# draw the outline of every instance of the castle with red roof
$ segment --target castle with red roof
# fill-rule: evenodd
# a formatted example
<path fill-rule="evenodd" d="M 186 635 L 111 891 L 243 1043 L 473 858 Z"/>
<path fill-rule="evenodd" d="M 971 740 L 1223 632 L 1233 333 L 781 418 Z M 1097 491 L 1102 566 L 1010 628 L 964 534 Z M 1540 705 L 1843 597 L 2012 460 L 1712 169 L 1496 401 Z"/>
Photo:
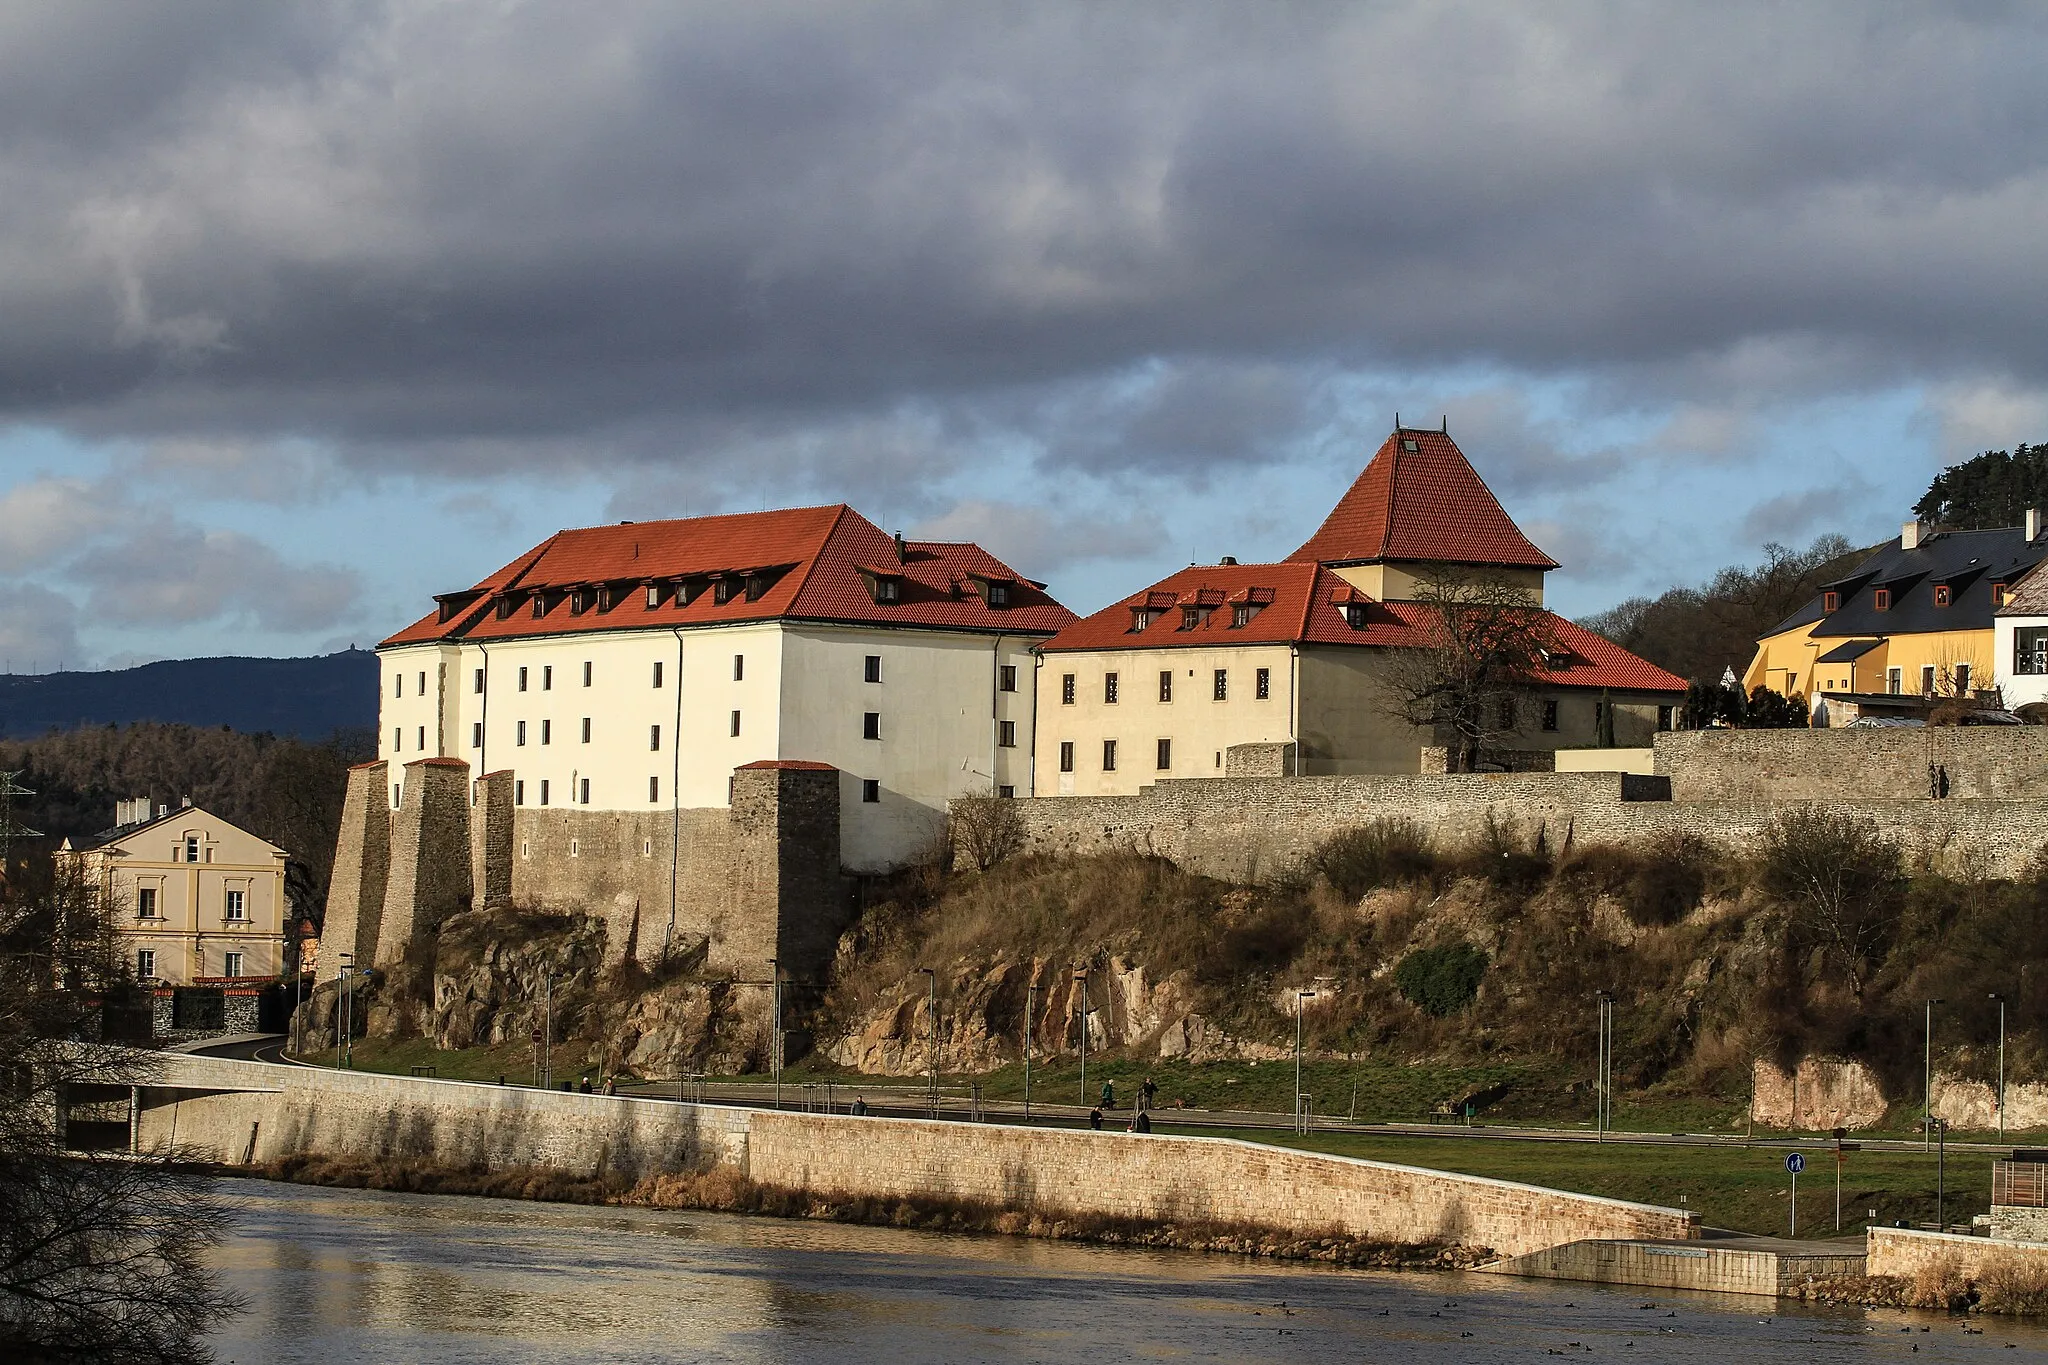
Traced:
<path fill-rule="evenodd" d="M 1388 670 L 1400 652 L 1436 647 L 1444 582 L 1484 580 L 1502 600 L 1524 600 L 1543 649 L 1489 722 L 1495 764 L 1538 767 L 1558 748 L 1648 744 L 1651 734 L 1671 727 L 1684 681 L 1540 607 L 1544 575 L 1558 565 L 1521 532 L 1447 432 L 1400 427 L 1391 434 L 1316 532 L 1282 563 L 1191 566 L 1066 628 L 1041 646 L 1036 794 L 1118 795 L 1163 778 L 1418 772 L 1452 740 L 1391 717 Z"/>

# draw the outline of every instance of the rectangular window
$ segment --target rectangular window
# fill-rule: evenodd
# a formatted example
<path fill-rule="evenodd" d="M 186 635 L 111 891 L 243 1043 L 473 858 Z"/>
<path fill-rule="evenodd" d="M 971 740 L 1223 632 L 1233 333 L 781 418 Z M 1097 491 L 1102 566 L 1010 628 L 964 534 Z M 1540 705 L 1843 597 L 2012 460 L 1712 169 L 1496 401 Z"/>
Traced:
<path fill-rule="evenodd" d="M 1102 742 L 1102 771 L 1107 772 L 1112 772 L 1116 770 L 1117 751 L 1117 741 L 1113 739 L 1107 739 Z"/>
<path fill-rule="evenodd" d="M 659 751 L 661 747 L 661 727 L 658 723 L 650 726 L 649 734 L 650 740 L 650 751 Z"/>
<path fill-rule="evenodd" d="M 246 918 L 245 892 L 240 889 L 228 889 L 225 894 L 224 918 L 231 921 L 238 921 Z"/>
<path fill-rule="evenodd" d="M 1543 702 L 1541 729 L 1547 732 L 1556 732 L 1559 727 L 1559 702 L 1553 698 Z"/>
<path fill-rule="evenodd" d="M 525 803 L 525 784 L 523 780 L 515 780 L 515 805 L 523 806 Z"/>
<path fill-rule="evenodd" d="M 482 722 L 472 722 L 472 748 L 480 749 L 483 745 L 484 735 L 484 727 Z"/>
<path fill-rule="evenodd" d="M 1156 743 L 1156 768 L 1162 772 L 1171 769 L 1171 738 L 1159 738 Z"/>
<path fill-rule="evenodd" d="M 733 671 L 732 675 L 734 681 L 744 681 L 744 656 L 736 653 L 733 657 Z"/>
<path fill-rule="evenodd" d="M 880 784 L 878 779 L 864 779 L 861 784 L 862 798 L 863 803 L 873 804 L 880 802 Z"/>
<path fill-rule="evenodd" d="M 395 673 L 393 677 L 393 694 L 394 698 L 402 698 L 403 694 L 402 685 L 402 674 Z"/>
<path fill-rule="evenodd" d="M 1898 695 L 1902 693 L 1902 669 L 1898 667 L 1892 667 L 1887 670 L 1887 686 L 1889 694 Z"/>
<path fill-rule="evenodd" d="M 144 887 L 138 889 L 137 914 L 139 918 L 148 919 L 155 918 L 157 914 L 157 887 Z"/>
<path fill-rule="evenodd" d="M 580 725 L 580 734 L 581 742 L 585 744 L 592 742 L 592 717 L 582 717 Z"/>
<path fill-rule="evenodd" d="M 425 696 L 425 683 L 426 675 L 424 671 L 420 671 L 417 675 L 417 690 L 416 695 Z"/>
<path fill-rule="evenodd" d="M 661 598 L 661 587 L 657 584 L 649 584 L 646 589 L 645 606 L 649 609 L 653 609 L 659 606 Z"/>
<path fill-rule="evenodd" d="M 1936 584 L 1933 589 L 1933 605 L 1937 608 L 1945 608 L 1950 606 L 1952 598 L 1951 586 L 1947 584 Z"/>
<path fill-rule="evenodd" d="M 730 712 L 730 735 L 737 738 L 741 732 L 741 713 L 738 709 Z"/>
<path fill-rule="evenodd" d="M 1255 699 L 1263 700 L 1270 699 L 1270 692 L 1271 670 L 1265 666 L 1255 670 Z"/>
<path fill-rule="evenodd" d="M 1076 675 L 1071 673 L 1062 674 L 1061 689 L 1061 704 L 1066 705 L 1074 705 L 1076 701 Z"/>
<path fill-rule="evenodd" d="M 1017 689 L 1017 667 L 1013 665 L 1002 665 L 999 669 L 999 691 L 1007 693 L 1015 693 Z"/>
<path fill-rule="evenodd" d="M 425 726 L 419 726 L 417 732 L 417 750 L 424 752 L 426 748 L 425 735 Z"/>
<path fill-rule="evenodd" d="M 864 681 L 876 685 L 882 681 L 882 657 L 875 655 L 867 655 L 864 659 Z"/>
<path fill-rule="evenodd" d="M 1115 672 L 1107 672 L 1104 678 L 1104 699 L 1106 704 L 1116 704 L 1119 700 L 1119 674 Z"/>
<path fill-rule="evenodd" d="M 485 691 L 485 669 L 476 667 L 473 671 L 473 692 L 480 695 Z"/>
<path fill-rule="evenodd" d="M 1016 748 L 1016 723 L 1011 720 L 1003 720 L 998 723 L 998 746 L 1004 748 Z"/>
<path fill-rule="evenodd" d="M 399 808 L 402 804 L 402 786 L 399 784 L 393 784 L 392 791 L 392 799 L 391 804 L 394 809 Z"/>
<path fill-rule="evenodd" d="M 1163 670 L 1159 672 L 1158 700 L 1162 703 L 1171 703 L 1173 699 L 1173 672 L 1169 670 Z"/>
<path fill-rule="evenodd" d="M 543 746 L 551 744 L 551 720 L 543 719 L 541 723 L 540 742 Z"/>
<path fill-rule="evenodd" d="M 655 661 L 652 666 L 652 687 L 657 689 L 663 687 L 663 661 Z"/>
<path fill-rule="evenodd" d="M 155 977 L 155 950 L 142 949 L 137 951 L 137 974 L 139 978 L 146 980 Z"/>
<path fill-rule="evenodd" d="M 1074 769 L 1074 744 L 1070 741 L 1062 741 L 1059 746 L 1059 771 L 1063 773 L 1072 773 Z"/>
<path fill-rule="evenodd" d="M 1931 696 L 1935 694 L 1936 680 L 1936 668 L 1932 665 L 1922 665 L 1920 691 L 1923 696 Z"/>
<path fill-rule="evenodd" d="M 1228 674 L 1226 669 L 1215 669 L 1213 675 L 1213 699 L 1217 701 L 1227 700 L 1228 692 Z"/>
<path fill-rule="evenodd" d="M 579 779 L 579 804 L 589 805 L 591 800 L 591 781 L 588 777 Z"/>
<path fill-rule="evenodd" d="M 2017 674 L 2034 675 L 2048 674 L 2048 627 L 2017 628 L 2014 633 L 2014 669 Z"/>
<path fill-rule="evenodd" d="M 1836 591 L 1825 591 L 1823 595 L 1823 612 L 1832 613 L 1838 611 L 1840 607 L 1840 594 Z"/>
<path fill-rule="evenodd" d="M 655 803 L 659 801 L 659 784 L 660 780 L 658 776 L 649 776 L 649 803 Z"/>
<path fill-rule="evenodd" d="M 523 720 L 516 722 L 514 743 L 518 746 L 524 746 L 527 741 L 527 722 Z"/>
<path fill-rule="evenodd" d="M 546 779 L 542 779 L 539 784 L 539 804 L 544 807 L 550 804 L 550 782 Z"/>
<path fill-rule="evenodd" d="M 521 666 L 518 670 L 517 689 L 522 692 L 528 690 L 529 669 L 525 666 Z"/>
<path fill-rule="evenodd" d="M 188 836 L 185 841 L 185 862 L 195 864 L 200 861 L 200 839 L 195 836 Z"/>
<path fill-rule="evenodd" d="M 1658 721 L 1657 728 L 1659 732 L 1668 732 L 1672 730 L 1673 714 L 1673 708 L 1667 704 L 1658 707 Z"/>
<path fill-rule="evenodd" d="M 1960 697 L 1969 695 L 1971 689 L 1972 667 L 1967 663 L 1958 663 L 1955 667 L 1955 694 Z"/>
<path fill-rule="evenodd" d="M 587 688 L 593 685 L 593 664 L 590 660 L 582 663 L 582 685 Z"/>
<path fill-rule="evenodd" d="M 1887 588 L 1879 588 L 1874 590 L 1873 597 L 1873 608 L 1878 611 L 1889 611 L 1891 604 L 1891 591 Z"/>
<path fill-rule="evenodd" d="M 863 738 L 867 740 L 880 740 L 880 717 L 878 712 L 868 712 L 863 714 L 862 730 Z"/>
<path fill-rule="evenodd" d="M 1005 784 L 997 786 L 997 794 L 999 798 L 1008 799 L 1014 799 L 1016 792 L 1014 785 Z"/>
<path fill-rule="evenodd" d="M 232 978 L 243 976 L 244 953 L 231 951 L 224 954 L 224 976 Z"/>
<path fill-rule="evenodd" d="M 402 727 L 394 727 L 393 736 L 393 743 L 392 747 L 394 752 L 398 752 L 402 751 Z"/>
<path fill-rule="evenodd" d="M 552 666 L 543 666 L 542 671 L 542 690 L 551 690 L 552 686 Z"/>

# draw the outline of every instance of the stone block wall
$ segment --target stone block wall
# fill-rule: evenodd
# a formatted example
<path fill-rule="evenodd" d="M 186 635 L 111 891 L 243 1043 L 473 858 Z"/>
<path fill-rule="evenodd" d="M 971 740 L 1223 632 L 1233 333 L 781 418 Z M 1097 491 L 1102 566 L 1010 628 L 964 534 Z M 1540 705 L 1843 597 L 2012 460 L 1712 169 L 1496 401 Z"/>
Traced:
<path fill-rule="evenodd" d="M 1297 745 L 1292 742 L 1275 743 L 1248 743 L 1229 746 L 1225 751 L 1224 777 L 1250 779 L 1290 777 L 1296 775 Z"/>
<path fill-rule="evenodd" d="M 2048 1275 L 2048 1243 L 2042 1243 L 1917 1230 L 1873 1227 L 1867 1233 L 1867 1274 L 1911 1278 L 1942 1265 L 1950 1265 L 1966 1279 L 1978 1279 L 1990 1265 L 1998 1262 L 2015 1263 Z"/>
<path fill-rule="evenodd" d="M 1681 802 L 1746 800 L 1914 800 L 1930 798 L 1929 767 L 1939 768 L 1948 778 L 1948 798 L 2048 799 L 2048 727 L 1979 726 L 1961 727 L 1805 730 L 1697 730 L 1656 735 L 1656 772 L 1671 778 L 1673 799 Z"/>
<path fill-rule="evenodd" d="M 180 1055 L 163 1058 L 142 1106 L 136 1140 L 146 1149 L 172 1140 L 235 1162 L 313 1152 L 498 1168 L 528 1165 L 636 1177 L 719 1164 L 734 1166 L 756 1181 L 820 1194 L 957 1199 L 1041 1214 L 1246 1224 L 1307 1234 L 1330 1230 L 1404 1245 L 1441 1239 L 1513 1256 L 1585 1237 L 1697 1238 L 1696 1216 L 1681 1211 L 1475 1177 L 1219 1139 L 741 1109 L 285 1066 Z"/>
<path fill-rule="evenodd" d="M 469 764 L 457 759 L 429 758 L 406 764 L 399 806 L 391 814 L 386 887 L 372 962 L 380 967 L 400 960 L 411 943 L 434 933 L 448 916 L 470 907 L 471 892 Z"/>
<path fill-rule="evenodd" d="M 502 907 L 512 902 L 512 854 L 514 834 L 514 776 L 510 770 L 502 770 L 477 777 L 471 789 L 470 836 L 471 876 L 473 904 L 478 909 Z"/>
<path fill-rule="evenodd" d="M 357 962 L 368 963 L 375 950 L 388 878 L 390 829 L 387 762 L 379 760 L 356 766 L 349 771 L 321 942 L 323 951 L 338 965 L 343 953 L 352 954 Z"/>

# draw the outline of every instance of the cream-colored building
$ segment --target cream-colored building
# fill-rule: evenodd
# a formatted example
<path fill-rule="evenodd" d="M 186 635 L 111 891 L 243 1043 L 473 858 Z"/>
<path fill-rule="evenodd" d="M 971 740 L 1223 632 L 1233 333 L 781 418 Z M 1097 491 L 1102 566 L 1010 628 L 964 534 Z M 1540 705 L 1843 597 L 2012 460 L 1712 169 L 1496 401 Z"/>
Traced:
<path fill-rule="evenodd" d="M 100 891 L 139 980 L 174 986 L 239 979 L 276 978 L 284 969 L 285 926 L 289 908 L 285 890 L 286 851 L 195 805 L 151 807 L 147 799 L 120 803 L 116 827 L 86 840 L 65 840 L 57 856 L 72 859 Z"/>
<path fill-rule="evenodd" d="M 969 543 L 902 542 L 843 505 L 565 530 L 471 589 L 438 597 L 438 611 L 381 644 L 380 754 L 396 773 L 419 758 L 461 758 L 474 775 L 510 771 L 516 807 L 647 813 L 727 806 L 733 769 L 760 760 L 821 761 L 841 770 L 842 856 L 853 870 L 879 870 L 902 863 L 934 840 L 948 800 L 969 792 L 1027 793 L 1030 786 L 1033 647 L 1075 618 L 1033 583 Z"/>
<path fill-rule="evenodd" d="M 1517 588 L 1538 604 L 1551 560 L 1521 534 L 1446 433 L 1402 428 L 1389 438 L 1314 537 L 1284 563 L 1190 567 L 1061 631 L 1041 651 L 1036 795 L 1126 795 L 1160 779 L 1224 776 L 1230 749 L 1240 745 L 1282 746 L 1294 775 L 1414 773 L 1443 738 L 1394 719 L 1388 677 L 1398 652 L 1427 645 L 1433 608 L 1413 600 L 1422 584 L 1449 571 L 1471 571 Z M 1682 680 L 1563 619 L 1541 612 L 1552 644 L 1543 666 L 1492 719 L 1499 751 L 1645 746 L 1656 732 L 1672 728 L 1686 688 Z"/>

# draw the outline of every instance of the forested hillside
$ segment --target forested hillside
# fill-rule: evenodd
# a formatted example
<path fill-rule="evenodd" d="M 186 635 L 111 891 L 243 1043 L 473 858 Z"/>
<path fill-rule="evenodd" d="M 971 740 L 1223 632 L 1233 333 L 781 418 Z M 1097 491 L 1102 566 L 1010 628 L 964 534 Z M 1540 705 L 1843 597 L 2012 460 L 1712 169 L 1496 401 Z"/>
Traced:
<path fill-rule="evenodd" d="M 2048 445 L 2021 445 L 2010 451 L 1988 451 L 1942 472 L 1915 506 L 1914 514 L 1945 529 L 1961 530 L 2020 526 L 2029 508 L 2048 508 Z"/>
<path fill-rule="evenodd" d="M 305 659 L 233 657 L 161 661 L 124 670 L 0 676 L 0 737 L 23 738 L 81 726 L 157 722 L 209 727 L 226 726 L 252 734 L 267 732 L 321 741 L 338 730 L 375 726 L 378 693 L 375 657 L 369 651 L 353 650 Z"/>

